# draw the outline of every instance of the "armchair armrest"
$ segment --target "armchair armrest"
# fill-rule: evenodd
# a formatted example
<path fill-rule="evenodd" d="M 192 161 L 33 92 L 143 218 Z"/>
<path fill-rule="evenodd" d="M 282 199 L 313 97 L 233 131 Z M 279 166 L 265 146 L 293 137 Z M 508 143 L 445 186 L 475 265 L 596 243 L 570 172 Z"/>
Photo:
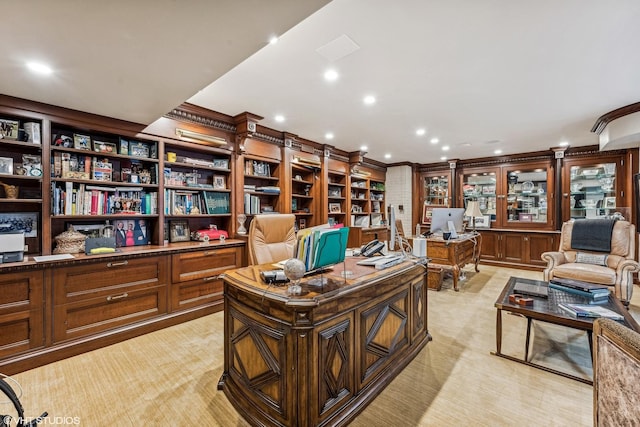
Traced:
<path fill-rule="evenodd" d="M 615 283 L 616 290 L 619 290 L 619 297 L 625 305 L 628 305 L 632 295 L 633 289 L 633 273 L 640 272 L 640 264 L 634 260 L 626 259 L 618 264 L 616 271 L 616 285 Z"/>
<path fill-rule="evenodd" d="M 545 281 L 549 281 L 552 277 L 552 270 L 557 266 L 568 262 L 563 252 L 555 251 L 551 251 L 549 252 L 545 252 L 541 255 L 541 259 L 547 263 L 547 267 L 543 272 L 543 277 Z"/>

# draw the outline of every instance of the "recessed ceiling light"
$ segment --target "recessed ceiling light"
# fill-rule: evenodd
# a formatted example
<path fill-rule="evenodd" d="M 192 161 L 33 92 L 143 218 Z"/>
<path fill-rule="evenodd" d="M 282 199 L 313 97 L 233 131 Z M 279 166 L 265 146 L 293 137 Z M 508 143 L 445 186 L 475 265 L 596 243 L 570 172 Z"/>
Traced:
<path fill-rule="evenodd" d="M 327 132 L 325 135 L 325 139 L 330 140 L 332 140 L 334 138 L 334 134 L 331 132 Z"/>
<path fill-rule="evenodd" d="M 337 71 L 333 69 L 332 69 L 325 71 L 324 76 L 325 80 L 330 81 L 334 81 L 338 79 L 339 75 Z"/>
<path fill-rule="evenodd" d="M 447 157 L 446 156 L 442 156 L 440 159 L 440 160 L 445 161 L 447 160 Z"/>
<path fill-rule="evenodd" d="M 362 145 L 360 148 L 361 151 L 367 151 L 368 149 L 369 148 L 365 145 Z"/>
<path fill-rule="evenodd" d="M 416 130 L 416 135 L 421 136 L 425 135 L 426 131 L 426 129 L 422 128 L 420 128 Z"/>
<path fill-rule="evenodd" d="M 391 154 L 388 153 L 384 155 L 385 160 L 386 159 L 390 159 L 391 158 Z"/>
<path fill-rule="evenodd" d="M 495 151 L 494 149 L 494 154 L 501 154 L 502 152 L 502 150 L 500 149 L 496 149 Z"/>
<path fill-rule="evenodd" d="M 563 141 L 559 143 L 559 146 L 564 147 L 565 147 L 569 145 L 569 142 L 567 141 Z"/>
<path fill-rule="evenodd" d="M 431 144 L 435 144 L 439 143 L 439 139 L 437 138 L 432 138 L 430 141 Z"/>
<path fill-rule="evenodd" d="M 363 101 L 365 105 L 371 105 L 375 104 L 376 100 L 376 98 L 372 95 L 368 95 L 364 97 Z"/>
<path fill-rule="evenodd" d="M 442 146 L 442 150 L 445 151 L 447 151 L 451 148 L 448 146 Z"/>
<path fill-rule="evenodd" d="M 28 62 L 26 65 L 29 70 L 35 73 L 46 75 L 52 74 L 53 70 L 47 65 L 42 63 L 36 62 Z"/>
<path fill-rule="evenodd" d="M 280 122 L 280 123 L 285 121 L 285 117 L 282 115 L 276 115 L 274 118 L 276 122 Z"/>
<path fill-rule="evenodd" d="M 273 45 L 274 44 L 276 44 L 279 40 L 280 39 L 276 36 L 272 36 L 269 40 L 269 43 Z"/>

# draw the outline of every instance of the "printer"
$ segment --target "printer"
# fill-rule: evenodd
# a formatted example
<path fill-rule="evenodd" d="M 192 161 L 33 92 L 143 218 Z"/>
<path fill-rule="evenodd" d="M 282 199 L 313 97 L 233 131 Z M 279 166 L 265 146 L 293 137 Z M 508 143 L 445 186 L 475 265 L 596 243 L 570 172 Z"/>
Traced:
<path fill-rule="evenodd" d="M 4 263 L 19 262 L 23 261 L 24 248 L 25 244 L 24 231 L 3 231 L 0 227 L 0 263 Z"/>

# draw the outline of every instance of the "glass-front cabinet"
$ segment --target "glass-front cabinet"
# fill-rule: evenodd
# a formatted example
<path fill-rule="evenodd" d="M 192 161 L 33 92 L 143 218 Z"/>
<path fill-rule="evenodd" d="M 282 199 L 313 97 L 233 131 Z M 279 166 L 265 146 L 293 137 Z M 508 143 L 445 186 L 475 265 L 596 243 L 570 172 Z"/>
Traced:
<path fill-rule="evenodd" d="M 475 219 L 477 228 L 549 228 L 553 226 L 553 211 L 549 208 L 552 203 L 553 191 L 553 175 L 550 163 L 546 162 L 513 164 L 490 168 L 481 168 L 465 169 L 461 175 L 461 181 L 460 186 L 462 195 L 459 206 L 467 208 L 469 201 L 477 201 L 483 217 Z"/>
<path fill-rule="evenodd" d="M 446 171 L 425 172 L 421 174 L 422 199 L 421 200 L 422 209 L 421 213 L 421 224 L 428 230 L 431 220 L 431 213 L 434 208 L 451 207 L 450 188 L 450 173 L 447 169 Z"/>
<path fill-rule="evenodd" d="M 621 164 L 622 160 L 619 156 L 602 156 L 596 162 L 594 158 L 586 159 L 567 160 L 563 169 L 563 180 L 565 184 L 563 188 L 563 220 L 587 218 L 607 218 L 617 214 L 629 219 L 630 206 L 622 206 L 623 195 L 624 171 Z"/>

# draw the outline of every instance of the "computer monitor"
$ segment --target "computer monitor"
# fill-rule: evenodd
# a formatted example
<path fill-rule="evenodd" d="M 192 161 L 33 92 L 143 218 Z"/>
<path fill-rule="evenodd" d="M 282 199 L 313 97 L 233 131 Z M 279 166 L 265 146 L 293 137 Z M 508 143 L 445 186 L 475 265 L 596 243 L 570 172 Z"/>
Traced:
<path fill-rule="evenodd" d="M 434 208 L 432 211 L 430 232 L 435 233 L 454 231 L 458 233 L 463 233 L 463 223 L 465 208 Z M 449 230 L 449 221 L 453 222 L 455 230 Z"/>

